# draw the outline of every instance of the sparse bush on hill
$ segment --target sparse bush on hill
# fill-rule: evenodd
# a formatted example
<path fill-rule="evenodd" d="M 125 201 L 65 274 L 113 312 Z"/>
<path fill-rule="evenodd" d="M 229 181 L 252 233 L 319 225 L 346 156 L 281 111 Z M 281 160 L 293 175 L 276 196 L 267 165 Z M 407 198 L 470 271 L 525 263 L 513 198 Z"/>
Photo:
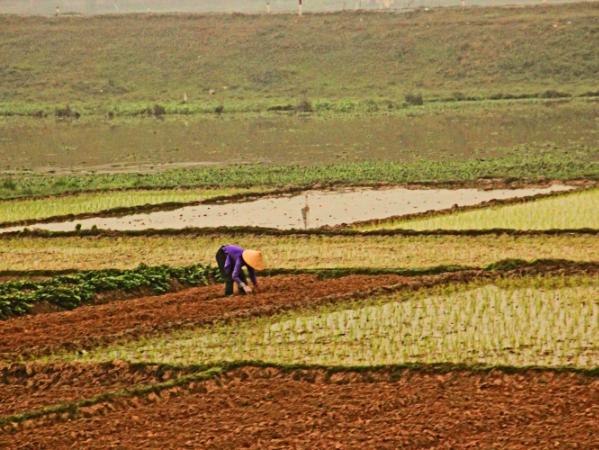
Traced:
<path fill-rule="evenodd" d="M 302 99 L 296 106 L 296 111 L 299 112 L 313 112 L 314 110 L 312 103 L 307 99 Z"/>
<path fill-rule="evenodd" d="M 410 105 L 421 105 L 425 104 L 423 99 L 422 94 L 418 93 L 417 94 L 411 93 L 407 93 L 409 94 L 405 94 L 404 99 L 405 97 L 405 102 Z"/>
<path fill-rule="evenodd" d="M 55 116 L 58 118 L 72 118 L 77 119 L 80 117 L 80 113 L 72 109 L 71 109 L 69 105 L 65 106 L 67 107 L 60 108 L 56 108 L 55 111 Z"/>
<path fill-rule="evenodd" d="M 156 104 L 150 109 L 150 114 L 155 116 L 156 117 L 160 117 L 166 114 L 166 109 L 162 105 Z"/>
<path fill-rule="evenodd" d="M 2 186 L 4 189 L 11 190 L 11 191 L 16 189 L 17 188 L 17 184 L 11 178 L 7 178 L 2 182 Z"/>
<path fill-rule="evenodd" d="M 540 98 L 567 98 L 572 96 L 570 94 L 554 90 L 546 90 L 539 95 Z"/>

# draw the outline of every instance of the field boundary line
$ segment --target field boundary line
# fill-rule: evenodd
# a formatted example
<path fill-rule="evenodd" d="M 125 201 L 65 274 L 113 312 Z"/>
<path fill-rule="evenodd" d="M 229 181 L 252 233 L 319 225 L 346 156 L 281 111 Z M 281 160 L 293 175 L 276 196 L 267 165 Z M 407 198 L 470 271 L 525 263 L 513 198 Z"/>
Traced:
<path fill-rule="evenodd" d="M 246 227 L 219 227 L 171 229 L 123 230 L 93 230 L 53 231 L 34 229 L 25 229 L 21 231 L 2 232 L 0 226 L 0 239 L 28 238 L 41 238 L 46 239 L 75 237 L 79 238 L 88 237 L 173 237 L 182 236 L 187 237 L 223 235 L 233 235 L 238 236 L 242 234 L 277 237 L 286 236 L 318 236 L 333 237 L 386 236 L 390 237 L 399 236 L 473 236 L 471 237 L 494 235 L 525 236 L 585 235 L 599 235 L 599 228 L 548 229 L 532 230 L 524 230 L 505 228 L 473 229 L 454 230 L 448 229 L 424 230 L 396 229 L 385 229 L 364 231 L 349 229 L 320 229 L 302 230 L 298 229 L 284 230 L 274 228 Z"/>
<path fill-rule="evenodd" d="M 266 188 L 273 195 L 292 193 L 298 191 L 317 189 L 332 189 L 345 187 L 368 188 L 380 188 L 393 187 L 411 189 L 448 189 L 471 188 L 496 189 L 512 189 L 536 187 L 547 187 L 553 184 L 565 184 L 577 187 L 591 187 L 599 185 L 599 180 L 588 178 L 546 179 L 527 179 L 483 177 L 469 180 L 429 181 L 386 182 L 374 181 L 322 181 L 289 186 L 273 185 L 257 185 L 248 186 L 243 184 L 226 186 L 231 189 L 240 188 Z M 214 183 L 203 184 L 198 183 L 179 185 L 175 184 L 162 186 L 143 185 L 108 188 L 74 190 L 51 194 L 24 195 L 5 198 L 0 198 L 0 203 L 61 198 L 87 194 L 104 194 L 114 192 L 147 191 L 155 191 L 211 189 L 223 189 L 221 185 Z M 17 175 L 4 175 L 0 173 L 0 177 L 12 178 L 16 179 L 29 177 L 34 178 L 47 176 L 41 173 Z M 250 194 L 241 193 L 222 196 L 224 200 Z M 72 177 L 84 178 L 91 176 L 82 174 Z M 274 166 L 272 168 L 282 168 L 286 166 Z M 222 168 L 230 168 L 235 166 L 228 165 Z M 257 195 L 261 195 L 265 192 L 256 192 Z M 255 166 L 253 163 L 245 166 Z M 181 170 L 194 170 L 192 169 L 177 169 Z"/>

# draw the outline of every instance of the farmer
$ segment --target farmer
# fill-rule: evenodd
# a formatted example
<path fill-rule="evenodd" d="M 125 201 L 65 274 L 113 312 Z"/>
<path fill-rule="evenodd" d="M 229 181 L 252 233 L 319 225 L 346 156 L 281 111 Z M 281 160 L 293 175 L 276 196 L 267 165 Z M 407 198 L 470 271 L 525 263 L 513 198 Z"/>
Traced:
<path fill-rule="evenodd" d="M 233 283 L 237 282 L 240 294 L 252 293 L 257 287 L 257 283 L 255 271 L 260 271 L 264 269 L 264 263 L 261 251 L 251 250 L 244 250 L 242 247 L 234 245 L 226 245 L 219 248 L 216 254 L 216 259 L 221 273 L 225 281 L 225 296 L 229 296 L 233 294 Z M 247 283 L 246 277 L 242 269 L 244 265 L 247 267 L 249 276 L 254 288 L 250 287 Z"/>

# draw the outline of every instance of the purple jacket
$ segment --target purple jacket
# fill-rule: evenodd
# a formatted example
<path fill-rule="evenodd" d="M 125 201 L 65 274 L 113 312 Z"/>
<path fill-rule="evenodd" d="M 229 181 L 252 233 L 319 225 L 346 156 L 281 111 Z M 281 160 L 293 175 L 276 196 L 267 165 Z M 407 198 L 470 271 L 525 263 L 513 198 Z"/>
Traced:
<path fill-rule="evenodd" d="M 239 284 L 241 283 L 240 274 L 244 265 L 247 267 L 249 276 L 252 282 L 256 285 L 257 283 L 255 272 L 243 259 L 242 255 L 244 250 L 243 248 L 235 245 L 227 245 L 223 246 L 223 250 L 227 256 L 224 267 L 226 272 L 230 274 L 232 269 L 232 279 Z"/>

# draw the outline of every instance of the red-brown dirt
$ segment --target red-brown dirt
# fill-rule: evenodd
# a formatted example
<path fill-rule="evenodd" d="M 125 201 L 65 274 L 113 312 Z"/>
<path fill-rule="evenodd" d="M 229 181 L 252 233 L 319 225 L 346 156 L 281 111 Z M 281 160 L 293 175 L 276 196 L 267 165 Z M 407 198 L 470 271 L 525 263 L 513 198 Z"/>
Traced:
<path fill-rule="evenodd" d="M 454 280 L 466 279 L 485 275 L 478 272 L 462 272 L 435 276 L 406 277 L 397 275 L 355 275 L 323 280 L 313 275 L 278 276 L 261 278 L 260 292 L 255 295 L 228 297 L 222 297 L 223 286 L 212 286 L 189 289 L 181 292 L 159 296 L 153 296 L 99 305 L 81 307 L 71 311 L 38 314 L 0 321 L 0 359 L 9 360 L 16 357 L 49 352 L 64 348 L 76 349 L 175 328 L 211 323 L 220 320 L 272 314 L 295 307 L 313 305 L 368 294 L 378 289 L 419 287 Z"/>
<path fill-rule="evenodd" d="M 151 366 L 141 367 L 133 366 L 123 362 L 116 361 L 112 363 L 100 364 L 81 364 L 77 363 L 69 364 L 17 364 L 0 370 L 0 416 L 7 416 L 41 409 L 50 406 L 94 397 L 99 394 L 114 392 L 124 388 L 131 388 L 135 386 L 154 384 L 169 380 L 188 373 L 185 369 L 158 370 Z"/>
<path fill-rule="evenodd" d="M 437 449 L 488 448 L 517 449 L 577 448 L 584 449 L 599 448 L 599 379 L 578 374 L 534 371 L 512 374 L 496 371 L 489 373 L 458 371 L 443 374 L 407 370 L 393 374 L 387 372 L 339 373 L 329 377 L 321 370 L 282 371 L 272 368 L 241 368 L 228 373 L 215 380 L 192 383 L 184 389 L 111 403 L 110 407 L 88 408 L 75 419 L 48 417 L 23 423 L 14 431 L 5 430 L 0 437 L 0 447 L 10 449 L 57 449 L 74 448 L 97 449 L 179 449 L 183 448 L 222 449 L 250 448 L 255 449 L 398 449 L 433 448 Z"/>

